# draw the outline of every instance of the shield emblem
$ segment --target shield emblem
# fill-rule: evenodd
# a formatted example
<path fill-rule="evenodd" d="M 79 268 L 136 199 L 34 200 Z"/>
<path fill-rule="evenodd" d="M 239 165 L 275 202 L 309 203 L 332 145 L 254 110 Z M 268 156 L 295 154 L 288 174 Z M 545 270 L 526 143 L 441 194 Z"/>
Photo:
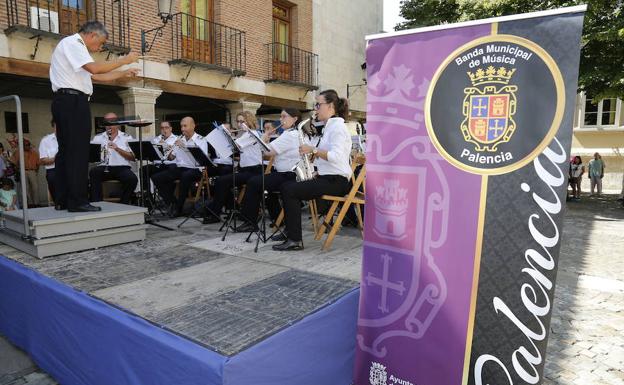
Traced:
<path fill-rule="evenodd" d="M 475 87 L 469 87 L 465 89 L 465 96 L 463 109 L 465 118 L 461 128 L 465 140 L 474 143 L 476 151 L 496 151 L 497 144 L 509 141 L 515 129 L 514 115 L 516 104 L 515 92 L 518 88 L 512 85 L 508 85 L 497 89 L 497 86 L 487 86 L 482 89 Z"/>

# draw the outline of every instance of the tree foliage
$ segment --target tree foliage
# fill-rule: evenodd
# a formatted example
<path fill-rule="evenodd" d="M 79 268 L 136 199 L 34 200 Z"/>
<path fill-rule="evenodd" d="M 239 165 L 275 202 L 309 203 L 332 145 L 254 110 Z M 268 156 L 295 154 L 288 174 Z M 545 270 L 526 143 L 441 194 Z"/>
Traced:
<path fill-rule="evenodd" d="M 624 98 L 624 0 L 548 1 L 527 0 L 404 0 L 401 3 L 401 15 L 406 21 L 397 25 L 395 29 L 398 30 L 515 14 L 551 9 L 587 3 L 588 8 L 585 18 L 582 39 L 579 81 L 579 89 L 584 91 L 596 100 L 611 97 Z"/>

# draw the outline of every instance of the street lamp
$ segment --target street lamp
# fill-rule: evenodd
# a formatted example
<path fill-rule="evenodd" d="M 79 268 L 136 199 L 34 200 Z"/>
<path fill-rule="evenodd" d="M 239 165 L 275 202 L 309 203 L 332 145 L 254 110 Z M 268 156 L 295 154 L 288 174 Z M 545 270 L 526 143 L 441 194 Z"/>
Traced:
<path fill-rule="evenodd" d="M 172 19 L 172 12 L 171 14 L 172 8 L 173 0 L 158 0 L 158 15 L 161 19 L 163 22 L 163 26 L 167 24 L 168 21 Z"/>
<path fill-rule="evenodd" d="M 143 55 L 151 50 L 157 36 L 163 37 L 163 29 L 169 21 L 173 18 L 172 11 L 173 0 L 158 0 L 158 15 L 161 19 L 163 24 L 161 26 L 148 30 L 141 30 L 141 50 Z M 153 33 L 151 32 L 155 32 L 153 37 L 150 43 L 147 43 L 146 37 L 148 33 Z"/>

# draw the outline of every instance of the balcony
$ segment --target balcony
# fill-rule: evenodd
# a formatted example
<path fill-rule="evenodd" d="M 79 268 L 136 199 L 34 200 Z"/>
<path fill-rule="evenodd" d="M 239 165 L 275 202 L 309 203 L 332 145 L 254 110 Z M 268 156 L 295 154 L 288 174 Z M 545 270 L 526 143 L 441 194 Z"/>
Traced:
<path fill-rule="evenodd" d="M 38 37 L 45 36 L 56 38 L 76 33 L 82 24 L 89 20 L 98 20 L 105 25 L 110 35 L 104 49 L 117 53 L 127 53 L 130 49 L 130 33 L 129 0 L 6 0 L 8 23 L 8 28 L 4 31 L 8 34 L 15 32 L 24 32 Z"/>
<path fill-rule="evenodd" d="M 265 83 L 279 83 L 292 85 L 310 90 L 314 90 L 318 89 L 318 55 L 310 52 L 280 43 L 270 43 L 265 45 L 267 50 L 268 64 L 268 74 Z"/>
<path fill-rule="evenodd" d="M 216 23 L 184 13 L 178 13 L 173 15 L 172 23 L 171 48 L 172 58 L 168 64 L 182 64 L 223 72 L 235 76 L 243 76 L 246 72 L 246 41 L 245 32 L 234 28 Z"/>

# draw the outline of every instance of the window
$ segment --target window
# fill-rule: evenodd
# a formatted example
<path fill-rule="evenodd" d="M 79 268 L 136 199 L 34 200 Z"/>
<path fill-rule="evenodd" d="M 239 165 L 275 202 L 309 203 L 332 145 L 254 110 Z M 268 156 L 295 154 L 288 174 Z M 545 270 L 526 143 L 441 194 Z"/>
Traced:
<path fill-rule="evenodd" d="M 278 60 L 281 62 L 288 62 L 288 46 L 290 43 L 290 9 L 286 7 L 273 3 L 273 42 L 278 44 L 274 44 L 274 50 L 273 54 L 274 60 Z"/>
<path fill-rule="evenodd" d="M 592 99 L 588 97 L 585 100 L 583 126 L 611 126 L 616 125 L 616 113 L 617 99 L 613 98 L 604 99 L 597 103 Z"/>
<path fill-rule="evenodd" d="M 7 133 L 16 133 L 18 132 L 17 128 L 17 124 L 16 113 L 14 112 L 5 111 L 5 125 Z M 22 127 L 23 133 L 29 133 L 29 128 L 28 113 L 22 113 Z"/>

